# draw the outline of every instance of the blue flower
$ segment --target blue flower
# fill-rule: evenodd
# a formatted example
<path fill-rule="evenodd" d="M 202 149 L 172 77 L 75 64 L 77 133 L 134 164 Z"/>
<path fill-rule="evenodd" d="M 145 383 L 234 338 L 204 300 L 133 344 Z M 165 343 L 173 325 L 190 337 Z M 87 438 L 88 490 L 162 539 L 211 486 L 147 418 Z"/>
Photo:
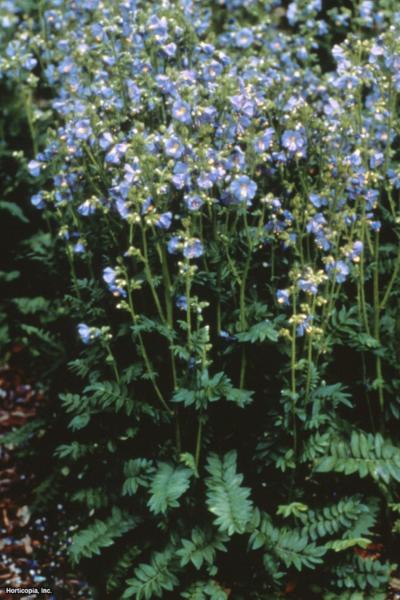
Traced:
<path fill-rule="evenodd" d="M 299 289 L 306 293 L 309 293 L 314 295 L 317 294 L 318 290 L 317 284 L 315 282 L 301 278 L 297 282 Z"/>
<path fill-rule="evenodd" d="M 343 283 L 347 278 L 350 272 L 349 267 L 346 262 L 342 260 L 332 261 L 326 265 L 325 269 L 328 274 L 333 273 L 335 277 L 337 283 Z"/>
<path fill-rule="evenodd" d="M 215 80 L 222 72 L 223 70 L 223 66 L 218 62 L 214 60 L 213 59 L 210 63 L 206 64 L 203 70 L 202 76 L 203 78 L 206 82 Z"/>
<path fill-rule="evenodd" d="M 36 67 L 37 63 L 37 59 L 32 56 L 29 56 L 24 62 L 23 64 L 24 68 L 30 71 L 34 69 Z"/>
<path fill-rule="evenodd" d="M 237 340 L 236 336 L 233 336 L 228 332 L 224 330 L 220 330 L 219 335 L 222 338 L 227 340 L 228 341 L 235 341 Z"/>
<path fill-rule="evenodd" d="M 92 133 L 92 130 L 91 125 L 89 119 L 83 119 L 78 121 L 77 121 L 75 125 L 75 135 L 77 139 L 86 140 L 89 138 Z"/>
<path fill-rule="evenodd" d="M 85 246 L 83 243 L 83 242 L 78 241 L 73 247 L 73 252 L 77 254 L 81 254 L 85 252 Z"/>
<path fill-rule="evenodd" d="M 87 200 L 80 204 L 77 210 L 78 213 L 82 216 L 89 216 L 95 213 L 96 211 L 96 207 L 94 203 L 90 200 Z"/>
<path fill-rule="evenodd" d="M 152 206 L 153 197 L 152 196 L 148 196 L 144 201 L 142 205 L 141 212 L 142 215 L 146 214 L 151 208 Z"/>
<path fill-rule="evenodd" d="M 142 92 L 140 88 L 138 87 L 134 81 L 130 80 L 126 81 L 128 93 L 130 99 L 136 104 L 140 102 Z"/>
<path fill-rule="evenodd" d="M 191 118 L 191 110 L 190 105 L 186 102 L 185 102 L 180 99 L 176 99 L 172 106 L 172 114 L 173 118 L 182 123 L 186 124 L 190 124 L 192 119 Z"/>
<path fill-rule="evenodd" d="M 382 152 L 378 151 L 373 154 L 370 159 L 370 165 L 371 169 L 377 168 L 378 167 L 382 165 L 384 161 L 384 155 Z"/>
<path fill-rule="evenodd" d="M 255 139 L 253 143 L 253 147 L 256 152 L 259 153 L 265 152 L 271 146 L 272 142 L 273 136 L 275 132 L 273 128 L 268 128 L 263 134 Z"/>
<path fill-rule="evenodd" d="M 246 49 L 247 48 L 251 46 L 254 40 L 254 36 L 252 30 L 249 28 L 244 28 L 242 29 L 236 33 L 235 39 L 235 43 L 237 47 Z"/>
<path fill-rule="evenodd" d="M 197 258 L 203 255 L 204 251 L 203 245 L 199 239 L 193 238 L 185 241 L 183 248 L 183 254 L 187 259 Z"/>
<path fill-rule="evenodd" d="M 364 246 L 362 241 L 355 241 L 353 244 L 351 249 L 346 255 L 348 259 L 353 261 L 354 262 L 359 262 L 360 258 L 361 253 L 362 254 Z"/>
<path fill-rule="evenodd" d="M 185 195 L 184 197 L 184 201 L 187 207 L 190 211 L 195 211 L 199 210 L 204 203 L 204 202 L 200 196 L 196 194 L 193 194 L 189 195 Z"/>
<path fill-rule="evenodd" d="M 156 226 L 161 229 L 167 230 L 170 228 L 172 221 L 172 213 L 169 211 L 160 215 L 159 219 L 156 222 Z"/>
<path fill-rule="evenodd" d="M 108 132 L 106 132 L 100 136 L 99 140 L 99 144 L 102 150 L 107 150 L 114 142 L 112 135 Z"/>
<path fill-rule="evenodd" d="M 81 324 L 78 324 L 78 333 L 83 343 L 87 344 L 90 342 L 91 338 L 91 328 L 87 325 L 83 323 L 79 323 Z"/>
<path fill-rule="evenodd" d="M 161 49 L 167 57 L 171 58 L 175 56 L 176 54 L 177 49 L 177 45 L 174 43 L 172 42 L 161 46 Z"/>
<path fill-rule="evenodd" d="M 173 171 L 172 182 L 176 188 L 180 190 L 190 185 L 191 178 L 189 171 L 189 166 L 185 162 L 179 161 L 175 164 Z"/>
<path fill-rule="evenodd" d="M 326 198 L 322 197 L 318 194 L 314 193 L 310 193 L 309 198 L 310 202 L 312 203 L 314 207 L 319 208 L 328 204 Z"/>
<path fill-rule="evenodd" d="M 205 189 L 207 190 L 212 188 L 214 183 L 211 174 L 206 172 L 202 172 L 197 179 L 197 184 L 201 189 Z"/>
<path fill-rule="evenodd" d="M 302 337 L 309 329 L 312 323 L 312 315 L 304 316 L 302 322 L 299 323 L 296 329 L 297 336 Z"/>
<path fill-rule="evenodd" d="M 303 152 L 306 146 L 306 140 L 302 134 L 298 131 L 292 130 L 286 130 L 282 136 L 281 140 L 282 142 L 282 146 L 288 150 L 292 153 Z"/>
<path fill-rule="evenodd" d="M 175 85 L 168 76 L 164 75 L 165 74 L 160 74 L 155 77 L 155 80 L 161 92 L 167 95 L 171 95 L 175 94 Z"/>
<path fill-rule="evenodd" d="M 126 297 L 127 294 L 123 288 L 117 286 L 115 282 L 117 275 L 115 269 L 110 267 L 106 267 L 103 271 L 103 279 L 107 284 L 111 292 L 116 296 L 121 296 Z"/>
<path fill-rule="evenodd" d="M 36 177 L 40 175 L 41 168 L 43 167 L 43 163 L 37 160 L 30 160 L 27 166 L 29 172 L 31 176 Z"/>
<path fill-rule="evenodd" d="M 289 304 L 290 293 L 289 290 L 285 289 L 277 289 L 276 294 L 277 302 L 280 304 L 285 305 Z"/>
<path fill-rule="evenodd" d="M 166 155 L 173 158 L 180 158 L 183 154 L 185 149 L 184 146 L 178 137 L 173 135 L 167 139 L 164 143 L 165 151 Z"/>
<path fill-rule="evenodd" d="M 230 185 L 228 189 L 237 202 L 247 202 L 247 204 L 250 204 L 252 199 L 254 198 L 257 190 L 257 184 L 246 175 L 243 175 L 236 178 Z"/>
<path fill-rule="evenodd" d="M 210 124 L 214 122 L 217 114 L 217 112 L 216 108 L 212 106 L 207 106 L 209 107 L 204 107 L 199 110 L 197 114 L 196 119 L 199 124 Z"/>
<path fill-rule="evenodd" d="M 38 194 L 33 195 L 30 200 L 32 205 L 36 208 L 38 209 L 42 209 L 45 208 L 45 203 L 43 199 L 43 197 L 41 193 L 36 193 Z"/>
<path fill-rule="evenodd" d="M 187 303 L 187 299 L 186 296 L 182 295 L 176 298 L 176 307 L 180 310 L 186 311 L 188 307 Z"/>
<path fill-rule="evenodd" d="M 105 161 L 112 164 L 119 164 L 125 153 L 128 147 L 128 144 L 124 143 L 118 143 L 106 154 Z"/>
<path fill-rule="evenodd" d="M 115 204 L 118 212 L 121 217 L 121 218 L 125 219 L 129 216 L 130 212 L 128 207 L 125 201 L 122 197 L 118 197 L 116 200 Z"/>
<path fill-rule="evenodd" d="M 114 283 L 116 276 L 116 272 L 113 268 L 109 267 L 106 267 L 103 271 L 103 279 L 108 285 L 112 285 Z"/>
<path fill-rule="evenodd" d="M 146 26 L 148 31 L 152 36 L 156 42 L 160 44 L 164 43 L 167 39 L 168 35 L 168 26 L 166 18 L 162 17 L 160 20 L 156 15 L 152 15 L 148 20 Z"/>
<path fill-rule="evenodd" d="M 168 241 L 167 245 L 167 249 L 170 254 L 176 254 L 178 251 L 180 247 L 181 243 L 181 238 L 178 236 L 174 236 Z"/>

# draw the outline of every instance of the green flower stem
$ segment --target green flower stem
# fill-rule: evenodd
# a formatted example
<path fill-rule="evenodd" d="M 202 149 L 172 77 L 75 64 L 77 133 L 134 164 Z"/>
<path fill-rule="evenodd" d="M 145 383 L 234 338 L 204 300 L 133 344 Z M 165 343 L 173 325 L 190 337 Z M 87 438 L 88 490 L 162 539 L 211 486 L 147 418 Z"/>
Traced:
<path fill-rule="evenodd" d="M 399 274 L 400 268 L 400 248 L 399 248 L 394 269 L 388 285 L 382 300 L 380 304 L 380 310 L 383 311 L 390 297 L 390 296 L 393 286 L 395 283 Z"/>
<path fill-rule="evenodd" d="M 294 291 L 293 296 L 293 317 L 291 336 L 291 361 L 290 365 L 291 373 L 291 385 L 292 407 L 292 416 L 293 438 L 293 449 L 295 458 L 297 454 L 297 433 L 296 410 L 296 398 L 297 394 L 296 389 L 296 322 L 295 318 L 296 314 L 296 295 Z"/>
<path fill-rule="evenodd" d="M 32 150 L 35 157 L 38 153 L 38 147 L 37 136 L 34 123 L 33 108 L 32 95 L 32 91 L 25 87 L 22 92 L 25 111 L 26 116 L 32 144 Z"/>
<path fill-rule="evenodd" d="M 76 273 L 74 257 L 73 252 L 70 245 L 67 242 L 66 248 L 66 252 L 69 265 L 70 269 L 71 276 L 73 283 L 74 290 L 77 297 L 80 301 L 82 299 L 81 296 L 78 284 L 78 281 Z"/>
<path fill-rule="evenodd" d="M 378 230 L 375 234 L 375 259 L 373 275 L 373 293 L 374 315 L 374 337 L 380 345 L 380 312 L 379 277 L 379 234 Z M 378 354 L 376 357 L 376 372 L 378 388 L 379 405 L 382 413 L 384 409 L 384 396 L 383 387 L 384 383 L 383 379 L 381 358 Z"/>
<path fill-rule="evenodd" d="M 159 315 L 162 322 L 165 323 L 166 321 L 162 307 L 156 290 L 154 285 L 152 272 L 150 266 L 149 258 L 148 253 L 147 239 L 145 229 L 142 225 L 141 229 L 142 235 L 143 254 L 144 260 L 144 265 L 146 277 L 148 283 Z"/>
<path fill-rule="evenodd" d="M 195 459 L 195 463 L 197 469 L 199 466 L 200 457 L 201 449 L 202 436 L 203 422 L 203 417 L 201 413 L 200 413 L 198 421 L 198 426 L 196 438 Z"/>
<path fill-rule="evenodd" d="M 167 324 L 172 333 L 174 330 L 173 310 L 172 295 L 172 287 L 171 278 L 168 266 L 168 262 L 165 245 L 161 246 L 157 240 L 156 245 L 157 250 L 160 260 L 162 269 L 164 288 L 165 305 Z M 178 454 L 179 452 L 180 454 L 182 446 L 179 413 L 179 407 L 174 408 L 175 420 L 175 443 Z M 177 373 L 175 356 L 171 347 L 169 347 L 170 353 L 171 367 L 174 392 L 177 388 Z"/>
<path fill-rule="evenodd" d="M 247 237 L 248 251 L 240 283 L 239 300 L 240 322 L 240 331 L 242 332 L 246 331 L 248 325 L 246 313 L 246 304 L 245 300 L 247 281 L 251 263 L 253 247 L 253 241 L 250 234 L 247 217 L 247 211 L 244 215 L 245 232 Z M 247 363 L 247 357 L 246 346 L 243 344 L 241 355 L 240 377 L 239 384 L 240 389 L 244 388 Z"/>
<path fill-rule="evenodd" d="M 107 351 L 109 362 L 111 365 L 117 383 L 119 384 L 120 382 L 120 376 L 118 367 L 117 362 L 111 348 L 110 344 L 108 340 L 102 340 L 104 341 L 104 345 Z"/>
<path fill-rule="evenodd" d="M 185 274 L 185 291 L 187 308 L 186 309 L 186 314 L 187 336 L 187 341 L 189 352 L 190 354 L 192 347 L 192 333 L 191 310 L 191 277 L 189 269 L 189 263 L 186 259 L 185 264 L 185 268 L 187 270 Z"/>
<path fill-rule="evenodd" d="M 172 291 L 172 286 L 171 279 L 169 271 L 167 257 L 166 252 L 164 246 L 162 249 L 162 263 L 161 261 L 164 284 L 164 290 L 166 309 L 166 313 L 167 323 L 172 333 L 174 330 L 173 312 Z M 173 379 L 173 384 L 175 390 L 177 386 L 177 379 L 175 357 L 171 349 L 171 363 Z"/>
<path fill-rule="evenodd" d="M 166 402 L 163 396 L 155 379 L 154 372 L 149 358 L 147 353 L 141 332 L 137 332 L 136 336 L 137 335 L 139 343 L 139 348 L 146 367 L 147 372 L 151 381 L 156 394 L 160 402 L 164 408 L 171 416 L 173 413 Z M 134 326 L 138 325 L 137 324 L 137 316 L 134 307 L 133 301 L 132 294 L 129 284 L 129 277 L 127 272 L 124 273 L 128 282 L 127 290 L 128 294 L 128 302 L 129 310 Z"/>
<path fill-rule="evenodd" d="M 392 128 L 393 122 L 393 117 L 395 116 L 396 108 L 396 93 L 393 93 L 393 82 L 391 76 L 389 81 L 388 98 L 388 105 L 389 109 L 388 113 L 387 132 L 387 139 L 384 156 L 384 160 L 383 173 L 386 174 L 389 167 L 391 144 L 390 136 Z M 396 211 L 391 192 L 386 184 L 386 189 L 391 213 L 394 219 L 396 219 Z"/>
<path fill-rule="evenodd" d="M 247 280 L 248 275 L 250 267 L 251 259 L 251 252 L 247 257 L 243 273 L 240 284 L 239 308 L 240 312 L 240 328 L 241 332 L 246 331 L 247 327 L 246 307 L 245 300 L 245 296 Z M 247 355 L 245 345 L 243 345 L 242 350 L 241 358 L 240 375 L 240 381 L 239 385 L 240 389 L 243 389 L 245 381 L 245 375 L 247 363 Z"/>
<path fill-rule="evenodd" d="M 103 166 L 101 162 L 97 160 L 91 149 L 89 144 L 83 141 L 83 146 L 87 156 L 98 174 L 100 174 L 100 177 L 106 190 L 108 188 L 108 184 L 106 178 L 106 174 Z M 91 174 L 89 169 L 87 169 L 87 173 L 95 191 L 101 196 L 103 195 L 103 192 L 95 181 Z"/>
<path fill-rule="evenodd" d="M 369 418 L 371 426 L 373 432 L 376 433 L 376 427 L 372 409 L 372 405 L 369 390 L 367 386 L 365 386 L 366 388 L 365 392 L 367 404 Z M 361 353 L 362 372 L 363 382 L 366 382 L 367 378 L 367 370 L 365 356 L 365 352 L 361 350 L 360 355 Z"/>
<path fill-rule="evenodd" d="M 364 254 L 365 250 L 363 249 L 360 256 L 360 275 L 357 281 L 358 286 L 359 290 L 358 296 L 360 307 L 361 316 L 365 331 L 369 336 L 371 333 L 368 319 L 366 302 L 365 295 L 365 271 L 364 273 L 365 256 Z M 362 241 L 365 249 L 365 229 L 366 225 L 365 206 L 365 202 L 364 205 L 362 221 Z"/>
<path fill-rule="evenodd" d="M 312 331 L 308 334 L 307 347 L 307 371 L 305 393 L 305 399 L 307 403 L 309 397 L 311 382 L 312 363 L 313 341 L 313 335 Z M 310 315 L 315 318 L 316 295 L 314 295 L 311 305 Z"/>

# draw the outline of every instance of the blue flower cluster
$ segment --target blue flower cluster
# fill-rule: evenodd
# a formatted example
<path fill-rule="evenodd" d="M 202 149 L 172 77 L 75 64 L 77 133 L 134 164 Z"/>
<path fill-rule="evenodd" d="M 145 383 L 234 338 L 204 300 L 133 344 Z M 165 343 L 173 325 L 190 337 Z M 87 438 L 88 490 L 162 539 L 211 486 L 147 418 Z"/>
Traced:
<path fill-rule="evenodd" d="M 30 200 L 36 208 L 54 210 L 61 219 L 62 235 L 74 253 L 84 256 L 92 248 L 92 226 L 106 218 L 111 229 L 122 226 L 127 234 L 127 246 L 110 258 L 115 264 L 121 257 L 127 268 L 132 256 L 139 256 L 149 288 L 153 255 L 176 257 L 176 273 L 182 275 L 181 259 L 203 270 L 219 244 L 236 278 L 241 267 L 235 267 L 230 244 L 243 244 L 229 226 L 239 222 L 245 240 L 253 240 L 262 260 L 289 254 L 301 270 L 296 277 L 282 271 L 273 298 L 285 309 L 298 294 L 306 300 L 325 292 L 332 284 L 341 285 L 358 272 L 381 227 L 380 199 L 384 193 L 393 219 L 396 210 L 387 186 L 400 186 L 400 177 L 391 160 L 391 144 L 396 140 L 392 117 L 395 93 L 400 90 L 400 51 L 394 25 L 385 31 L 386 7 L 363 1 L 358 8 L 357 27 L 375 28 L 377 35 L 354 49 L 349 39 L 333 47 L 332 56 L 337 68 L 325 73 L 317 62 L 317 51 L 331 27 L 350 28 L 346 9 L 330 11 L 328 21 L 323 21 L 321 1 L 292 1 L 286 9 L 278 0 L 263 2 L 264 17 L 243 22 L 243 8 L 258 10 L 260 2 L 220 1 L 219 6 L 233 13 L 216 36 L 211 28 L 212 12 L 206 1 L 159 2 L 153 5 L 125 0 L 117 5 L 86 0 L 65 10 L 57 1 L 49 2 L 43 17 L 47 38 L 47 50 L 40 60 L 54 95 L 51 105 L 58 126 L 48 146 L 27 164 L 29 173 L 45 184 Z M 14 65 L 8 72 L 35 69 L 36 59 L 17 39 L 7 45 L 7 55 Z M 119 286 L 114 269 L 104 264 L 104 282 L 116 297 L 127 298 L 126 277 Z M 281 16 L 301 34 L 294 38 L 281 27 Z M 177 283 L 177 292 L 187 284 Z"/>

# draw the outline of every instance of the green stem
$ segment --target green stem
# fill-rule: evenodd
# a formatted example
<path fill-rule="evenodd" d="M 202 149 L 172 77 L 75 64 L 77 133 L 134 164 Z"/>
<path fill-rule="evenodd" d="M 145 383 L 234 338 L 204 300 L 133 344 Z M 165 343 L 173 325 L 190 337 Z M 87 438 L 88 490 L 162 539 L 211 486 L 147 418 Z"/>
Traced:
<path fill-rule="evenodd" d="M 120 376 L 116 360 L 114 355 L 111 349 L 111 347 L 107 339 L 104 342 L 106 350 L 107 350 L 108 354 L 109 361 L 112 367 L 117 383 L 120 383 Z"/>
<path fill-rule="evenodd" d="M 293 437 L 293 447 L 294 455 L 296 458 L 297 452 L 297 433 L 296 410 L 296 398 L 297 394 L 296 389 L 296 322 L 295 318 L 296 314 L 296 296 L 294 292 L 293 297 L 293 319 L 291 337 L 291 385 L 292 407 L 292 415 Z"/>
<path fill-rule="evenodd" d="M 24 90 L 23 92 L 25 111 L 32 144 L 32 148 L 35 158 L 38 153 L 38 146 L 36 133 L 34 123 L 33 111 L 32 106 L 32 92 L 29 90 Z"/>
<path fill-rule="evenodd" d="M 243 274 L 241 281 L 240 290 L 240 327 L 242 333 L 247 329 L 246 306 L 245 301 L 245 296 L 247 280 L 248 275 L 251 261 L 251 252 L 247 257 Z M 240 389 L 243 389 L 245 382 L 245 377 L 247 362 L 247 357 L 246 348 L 243 344 L 242 350 L 240 372 L 240 383 L 239 385 Z"/>
<path fill-rule="evenodd" d="M 145 346 L 141 332 L 137 332 L 137 339 L 138 337 L 140 351 L 146 367 L 147 372 L 151 381 L 156 394 L 160 402 L 170 415 L 174 414 L 173 413 L 167 404 L 161 392 L 155 379 L 154 372 L 146 350 Z M 131 315 L 132 321 L 135 326 L 137 325 L 137 316 L 134 308 L 132 295 L 129 284 L 128 278 L 128 274 L 126 271 L 125 275 L 128 282 L 128 301 L 129 311 Z"/>
<path fill-rule="evenodd" d="M 67 256 L 70 268 L 71 275 L 75 292 L 78 299 L 81 300 L 81 296 L 78 284 L 78 281 L 76 273 L 74 259 L 72 250 L 69 244 L 67 244 L 66 249 Z"/>
<path fill-rule="evenodd" d="M 380 304 L 380 310 L 382 311 L 385 307 L 387 303 L 391 293 L 391 291 L 400 271 L 400 250 L 399 248 L 394 270 L 391 277 L 387 288 L 386 289 L 384 296 Z"/>
<path fill-rule="evenodd" d="M 379 232 L 377 231 L 375 235 L 375 249 L 374 247 L 375 260 L 373 276 L 373 291 L 374 313 L 374 337 L 380 345 L 380 310 L 379 287 Z M 381 413 L 383 413 L 384 407 L 384 397 L 383 386 L 382 367 L 381 358 L 378 354 L 376 357 L 376 372 L 378 383 L 378 394 Z"/>
<path fill-rule="evenodd" d="M 199 416 L 197 434 L 196 439 L 195 460 L 196 468 L 198 468 L 200 459 L 201 447 L 202 436 L 203 420 L 202 415 Z"/>
<path fill-rule="evenodd" d="M 308 403 L 310 389 L 311 385 L 312 357 L 313 345 L 313 336 L 311 331 L 308 336 L 307 347 L 307 372 L 305 394 L 305 399 Z M 312 317 L 314 317 L 316 300 L 316 296 L 314 296 L 311 307 L 311 311 L 310 313 Z"/>
<path fill-rule="evenodd" d="M 147 239 L 145 230 L 143 226 L 141 227 L 143 248 L 144 264 L 145 272 L 147 281 L 150 287 L 151 292 L 158 312 L 160 317 L 161 321 L 165 323 L 166 321 L 162 307 L 156 290 L 153 282 L 153 278 L 150 266 L 148 252 Z"/>

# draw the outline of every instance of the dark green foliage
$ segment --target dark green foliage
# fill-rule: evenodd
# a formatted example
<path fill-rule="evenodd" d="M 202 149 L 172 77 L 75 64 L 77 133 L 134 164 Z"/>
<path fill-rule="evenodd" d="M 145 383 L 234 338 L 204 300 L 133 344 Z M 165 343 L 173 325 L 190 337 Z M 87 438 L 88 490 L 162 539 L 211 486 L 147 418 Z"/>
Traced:
<path fill-rule="evenodd" d="M 72 562 L 77 563 L 82 558 L 100 554 L 101 550 L 112 545 L 116 539 L 120 537 L 128 531 L 136 527 L 138 523 L 137 519 L 125 512 L 113 507 L 111 516 L 103 520 L 97 519 L 85 529 L 81 530 L 73 536 L 70 551 Z"/>
<path fill-rule="evenodd" d="M 207 489 L 207 505 L 209 510 L 215 517 L 214 522 L 220 531 L 226 533 L 231 536 L 235 533 L 244 533 L 252 515 L 252 503 L 250 498 L 251 489 L 242 486 L 243 475 L 237 473 L 237 452 L 231 451 L 221 459 L 215 454 L 210 455 L 208 459 L 206 468 L 209 475 L 205 482 Z"/>
<path fill-rule="evenodd" d="M 1 49 L 15 36 L 39 60 L 35 72 L 13 71 L 13 59 L 3 67 L 4 106 L 0 109 L 0 169 L 2 173 L 0 215 L 15 239 L 5 245 L 1 285 L 0 347 L 6 360 L 16 361 L 44 389 L 47 401 L 39 418 L 5 436 L 3 444 L 21 447 L 21 456 L 35 459 L 40 482 L 33 491 L 32 510 L 42 515 L 61 503 L 60 530 L 73 532 L 68 558 L 93 578 L 99 599 L 278 600 L 293 583 L 295 600 L 385 600 L 389 579 L 399 569 L 400 399 L 400 285 L 398 155 L 398 78 L 389 78 L 391 65 L 378 53 L 383 46 L 397 69 L 400 52 L 396 3 L 384 0 L 374 3 L 381 16 L 369 26 L 357 13 L 361 6 L 323 7 L 318 20 L 311 2 L 280 3 L 267 0 L 239 3 L 199 1 L 197 19 L 211 19 L 203 31 L 182 13 L 179 2 L 141 3 L 134 36 L 125 38 L 121 27 L 127 7 L 107 0 L 97 3 L 16 2 L 16 21 L 0 35 Z M 182 201 L 187 191 L 171 185 L 177 163 L 168 155 L 158 159 L 172 126 L 186 147 L 182 158 L 192 170 L 190 186 L 213 167 L 227 172 L 202 194 L 203 209 L 191 213 Z M 194 104 L 190 125 L 166 115 L 174 101 L 160 91 L 154 75 L 164 73 L 176 84 L 191 76 L 192 67 L 202 84 L 183 84 L 183 100 Z M 147 20 L 154 10 L 168 21 L 169 35 L 177 35 L 176 57 L 166 56 L 150 37 Z M 257 184 L 257 195 L 248 205 L 223 195 L 241 173 L 242 158 Z M 98 140 L 106 131 L 128 146 L 122 160 L 108 163 Z M 203 105 L 214 102 L 224 132 L 237 128 L 236 142 L 225 142 L 216 124 L 196 122 Z M 303 132 L 307 140 L 307 155 L 291 155 L 281 141 L 286 129 Z M 141 166 L 123 197 L 129 217 L 118 214 L 114 192 L 136 160 Z M 94 133 L 87 141 L 76 136 L 74 109 L 82 100 Z M 216 44 L 218 61 L 227 69 L 216 82 L 204 82 L 210 44 Z M 205 252 L 195 257 L 167 249 L 175 233 L 182 244 L 201 239 Z M 40 149 L 49 152 L 47 166 L 35 181 L 28 176 L 27 164 Z M 253 96 L 256 118 L 232 107 L 239 92 Z M 257 153 L 253 141 L 269 126 L 275 138 L 265 152 Z M 61 98 L 71 87 L 71 106 L 60 116 L 48 98 Z M 67 45 L 83 88 L 74 96 L 75 76 L 63 62 Z M 46 207 L 40 214 L 30 206 L 28 197 L 42 189 Z M 335 71 L 333 47 L 342 43 L 344 80 Z M 236 35 L 243 28 L 255 37 L 249 48 L 236 47 Z M 144 104 L 137 107 L 126 91 L 137 80 Z M 50 55 L 57 76 L 51 85 L 43 73 Z M 342 260 L 349 271 L 341 281 L 330 268 Z M 171 229 L 160 227 L 157 219 L 171 209 Z M 372 168 L 376 148 L 381 148 L 384 162 Z M 287 14 L 288 3 L 298 11 L 293 25 Z M 72 33 L 83 30 L 84 53 Z M 82 214 L 82 203 L 93 202 L 93 214 Z M 107 267 L 116 275 L 111 286 L 103 276 Z M 326 35 L 316 29 L 322 18 L 328 22 Z M 362 251 L 351 257 L 354 243 L 362 241 Z M 328 116 L 331 97 L 339 106 Z M 132 64 L 137 47 L 144 53 Z M 90 331 L 78 335 L 79 323 Z"/>

